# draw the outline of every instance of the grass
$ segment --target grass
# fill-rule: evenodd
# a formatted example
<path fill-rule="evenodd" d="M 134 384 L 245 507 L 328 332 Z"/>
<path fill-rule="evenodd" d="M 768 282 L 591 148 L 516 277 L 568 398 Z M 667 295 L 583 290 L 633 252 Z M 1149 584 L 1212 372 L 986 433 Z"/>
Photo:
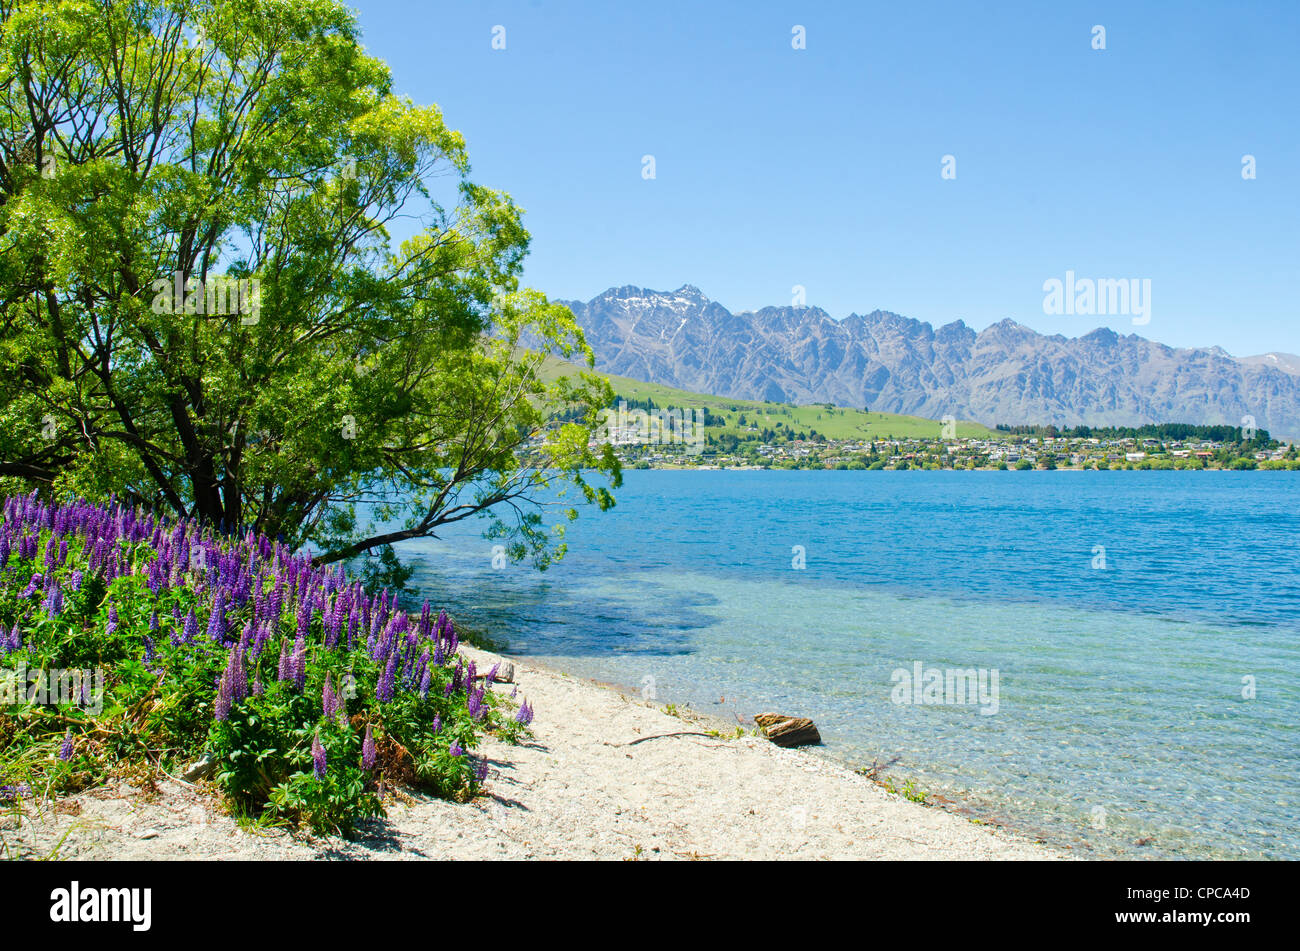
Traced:
<path fill-rule="evenodd" d="M 799 405 L 740 399 L 699 393 L 610 374 L 597 373 L 609 381 L 616 393 L 625 399 L 651 400 L 658 406 L 701 410 L 707 408 L 711 414 L 726 418 L 724 425 L 709 427 L 708 434 L 715 437 L 727 431 L 741 437 L 753 434 L 748 427 L 778 429 L 777 424 L 783 429 L 805 432 L 814 430 L 831 440 L 938 437 L 942 422 L 922 417 L 902 415 L 820 404 Z M 989 428 L 974 422 L 958 421 L 955 428 L 958 438 L 981 438 L 996 435 Z M 548 380 L 578 372 L 577 366 L 549 357 L 541 374 Z M 740 424 L 742 415 L 747 423 Z"/>
<path fill-rule="evenodd" d="M 916 785 L 915 781 L 909 778 L 904 781 L 900 788 L 885 772 L 898 761 L 896 757 L 889 762 L 884 764 L 874 761 L 871 766 L 859 768 L 856 772 L 893 795 L 901 796 L 909 801 L 924 805 L 932 805 L 930 794 Z"/>
<path fill-rule="evenodd" d="M 714 729 L 706 729 L 705 733 L 714 738 L 721 739 L 730 740 L 742 738 L 747 734 L 743 726 L 738 726 L 732 731 L 725 731 Z M 757 735 L 758 731 L 754 730 L 754 735 Z"/>

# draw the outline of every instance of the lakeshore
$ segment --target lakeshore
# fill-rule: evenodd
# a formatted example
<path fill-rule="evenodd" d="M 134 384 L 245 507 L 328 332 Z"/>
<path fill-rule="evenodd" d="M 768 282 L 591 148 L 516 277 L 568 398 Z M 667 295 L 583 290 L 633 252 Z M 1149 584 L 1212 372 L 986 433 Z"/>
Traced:
<path fill-rule="evenodd" d="M 1044 845 L 890 793 L 860 775 L 812 751 L 781 749 L 758 737 L 722 738 L 736 724 L 693 715 L 686 720 L 618 690 L 528 662 L 514 659 L 519 691 L 537 709 L 533 740 L 513 747 L 488 738 L 478 752 L 490 762 L 484 795 L 463 804 L 422 797 L 389 802 L 387 818 L 364 824 L 355 840 L 297 837 L 282 830 L 244 829 L 218 809 L 212 791 L 171 777 L 150 790 L 122 783 L 89 789 L 38 811 L 29 801 L 20 820 L 8 809 L 0 817 L 0 834 L 10 855 L 21 858 L 220 860 L 392 859 L 793 860 L 850 859 L 893 860 L 922 859 L 1049 860 L 1064 856 Z M 495 656 L 464 646 L 466 655 L 486 667 Z"/>
<path fill-rule="evenodd" d="M 822 752 L 852 769 L 897 760 L 889 774 L 1073 854 L 1140 859 L 1292 858 L 1298 853 L 1290 812 L 1295 801 L 1296 704 L 1294 556 L 1275 541 L 1294 531 L 1289 480 L 1239 471 L 1192 479 L 1137 471 L 1118 478 L 1066 472 L 1022 479 L 1013 474 L 920 472 L 880 480 L 849 473 L 770 472 L 629 472 L 618 507 L 599 523 L 580 520 L 569 529 L 570 556 L 544 574 L 493 567 L 490 547 L 473 527 L 405 549 L 418 590 L 435 594 L 464 628 L 506 639 L 497 649 L 593 680 L 653 688 L 657 700 L 728 718 L 772 709 L 813 718 L 827 745 Z M 998 674 L 998 703 L 896 702 L 894 674 L 916 664 Z M 1249 682 L 1269 685 L 1252 699 Z"/>

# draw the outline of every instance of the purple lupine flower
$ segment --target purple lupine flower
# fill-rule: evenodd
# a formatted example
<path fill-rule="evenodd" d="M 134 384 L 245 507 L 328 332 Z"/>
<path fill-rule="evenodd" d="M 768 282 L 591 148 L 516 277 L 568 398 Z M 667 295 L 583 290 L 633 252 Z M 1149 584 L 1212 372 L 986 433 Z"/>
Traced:
<path fill-rule="evenodd" d="M 436 714 L 432 724 L 432 733 L 435 735 L 440 732 L 442 725 L 440 717 Z"/>
<path fill-rule="evenodd" d="M 266 641 L 270 636 L 269 624 L 265 623 L 256 628 L 249 649 L 248 655 L 251 661 L 255 662 L 260 657 Z"/>
<path fill-rule="evenodd" d="M 294 653 L 291 659 L 293 667 L 293 678 L 296 689 L 300 692 L 304 689 L 306 677 L 306 649 L 304 636 L 300 634 L 295 642 Z"/>
<path fill-rule="evenodd" d="M 333 716 L 337 715 L 341 718 L 345 713 L 345 701 L 341 692 L 336 692 L 332 680 L 331 674 L 327 672 L 323 692 L 323 711 L 326 716 Z"/>
<path fill-rule="evenodd" d="M 464 749 L 457 741 L 453 741 L 449 749 L 449 753 L 453 756 L 460 756 L 464 755 Z"/>
<path fill-rule="evenodd" d="M 247 674 L 244 667 L 244 649 L 238 645 L 230 649 L 225 674 L 229 682 L 229 689 L 232 701 L 241 701 L 247 698 L 249 688 Z"/>
<path fill-rule="evenodd" d="M 227 623 L 225 615 L 225 601 L 226 597 L 224 591 L 218 593 L 214 601 L 209 620 L 207 631 L 208 638 L 213 642 L 219 644 L 224 642 L 227 629 Z"/>
<path fill-rule="evenodd" d="M 486 780 L 488 774 L 489 768 L 488 764 L 486 760 L 477 760 L 474 765 L 473 775 L 476 783 L 481 784 Z"/>
<path fill-rule="evenodd" d="M 403 680 L 409 684 L 414 679 L 415 665 L 417 661 L 416 650 L 418 643 L 418 636 L 413 632 L 406 635 L 404 655 L 406 659 L 403 668 Z"/>
<path fill-rule="evenodd" d="M 278 624 L 282 614 L 284 589 L 283 591 L 283 579 L 277 576 L 276 583 L 271 594 L 267 612 L 267 618 Z"/>
<path fill-rule="evenodd" d="M 326 775 L 327 760 L 326 751 L 320 741 L 319 731 L 314 738 L 312 746 L 312 756 L 315 776 L 319 780 L 324 779 Z"/>
<path fill-rule="evenodd" d="M 427 698 L 431 685 L 432 674 L 431 673 L 431 668 L 425 667 L 419 689 L 421 699 Z"/>
<path fill-rule="evenodd" d="M 362 749 L 362 759 L 361 763 L 363 770 L 371 771 L 375 768 L 376 762 L 376 749 L 373 737 L 371 724 L 367 723 Z"/>
<path fill-rule="evenodd" d="M 495 679 L 500 667 L 500 662 L 496 662 L 485 676 L 485 682 L 489 685 L 495 683 Z"/>
<path fill-rule="evenodd" d="M 198 633 L 198 624 L 197 617 L 192 607 L 185 619 L 182 637 L 182 643 L 189 644 L 194 643 Z"/>
<path fill-rule="evenodd" d="M 218 722 L 224 722 L 228 720 L 233 700 L 229 673 L 225 672 L 221 677 L 214 706 L 214 719 Z"/>
<path fill-rule="evenodd" d="M 332 648 L 338 643 L 340 615 L 342 606 L 338 597 L 327 602 L 323 617 L 323 623 L 326 647 Z"/>
<path fill-rule="evenodd" d="M 59 759 L 66 762 L 72 758 L 74 746 L 70 727 L 66 732 L 58 754 Z"/>
<path fill-rule="evenodd" d="M 380 703 L 389 703 L 393 698 L 395 687 L 396 671 L 398 655 L 395 651 L 390 654 L 388 662 L 376 688 L 376 698 Z"/>
<path fill-rule="evenodd" d="M 51 618 L 57 618 L 64 605 L 64 598 L 62 589 L 51 575 L 48 585 L 48 592 L 42 605 Z M 111 634 L 112 630 L 107 633 Z"/>
<path fill-rule="evenodd" d="M 164 574 L 161 559 L 150 564 L 147 574 L 147 579 L 146 584 L 152 594 L 157 595 L 162 587 Z"/>
<path fill-rule="evenodd" d="M 285 637 L 281 642 L 281 649 L 277 673 L 277 681 L 285 681 L 290 679 L 292 675 L 292 669 L 288 652 L 288 641 Z"/>
<path fill-rule="evenodd" d="M 534 711 L 525 698 L 516 714 L 515 721 L 526 727 L 530 725 L 534 718 Z"/>
<path fill-rule="evenodd" d="M 108 612 L 108 619 L 106 629 L 106 635 L 111 636 L 119 629 L 119 617 L 115 604 L 110 604 Z"/>
<path fill-rule="evenodd" d="M 252 686 L 252 694 L 255 696 L 260 696 L 264 695 L 264 687 L 259 677 L 254 679 Z"/>
<path fill-rule="evenodd" d="M 297 633 L 300 638 L 304 638 L 310 629 L 311 621 L 314 615 L 314 607 L 309 596 L 305 596 L 299 606 L 297 614 Z"/>
<path fill-rule="evenodd" d="M 359 612 L 354 605 L 350 605 L 348 618 L 347 639 L 348 649 L 352 650 L 355 644 L 360 618 Z"/>
<path fill-rule="evenodd" d="M 479 720 L 484 712 L 483 705 L 484 689 L 480 689 L 470 691 L 467 697 L 467 710 L 472 720 Z"/>
<path fill-rule="evenodd" d="M 155 644 L 153 638 L 145 634 L 144 639 L 145 650 L 143 658 L 144 663 L 147 665 L 153 662 L 156 656 L 155 651 Z"/>

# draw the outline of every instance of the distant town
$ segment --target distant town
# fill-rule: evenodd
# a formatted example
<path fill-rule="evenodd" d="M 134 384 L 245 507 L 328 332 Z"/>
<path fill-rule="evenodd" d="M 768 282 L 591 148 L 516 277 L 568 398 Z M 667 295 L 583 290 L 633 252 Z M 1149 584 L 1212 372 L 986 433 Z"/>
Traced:
<path fill-rule="evenodd" d="M 928 421 L 932 434 L 895 435 L 885 431 L 901 427 L 895 420 L 907 420 L 906 428 L 915 429 L 926 422 L 913 417 L 882 417 L 880 424 L 864 423 L 867 434 L 843 439 L 830 437 L 810 427 L 800 428 L 768 420 L 795 407 L 772 403 L 772 413 L 754 412 L 714 413 L 706 409 L 646 406 L 629 409 L 625 402 L 607 415 L 607 425 L 591 445 L 610 444 L 626 468 L 901 470 L 1162 469 L 1300 470 L 1300 454 L 1295 443 L 1283 443 L 1249 424 L 1240 427 L 1170 423 L 1133 427 L 1106 427 L 1002 426 L 979 435 L 959 435 L 955 420 Z M 825 414 L 859 412 L 821 406 Z M 878 425 L 880 436 L 870 433 Z"/>
<path fill-rule="evenodd" d="M 1207 469 L 1298 469 L 1300 465 L 1295 445 L 1243 452 L 1239 445 L 1205 440 L 1190 442 L 1131 438 L 1119 439 L 1010 436 L 1003 439 L 886 439 L 860 442 L 795 440 L 777 444 L 763 444 L 744 454 L 708 450 L 693 458 L 681 452 L 679 446 L 646 446 L 629 453 L 626 446 L 619 455 L 633 468 L 677 467 L 712 468 L 788 468 L 860 470 L 903 469 Z"/>

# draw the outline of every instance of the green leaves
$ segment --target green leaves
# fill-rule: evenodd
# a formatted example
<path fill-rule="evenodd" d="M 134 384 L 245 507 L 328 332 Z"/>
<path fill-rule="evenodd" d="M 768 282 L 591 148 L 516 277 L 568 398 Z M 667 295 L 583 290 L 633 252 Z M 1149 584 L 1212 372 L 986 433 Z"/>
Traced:
<path fill-rule="evenodd" d="M 462 135 L 446 127 L 440 110 L 396 97 L 387 67 L 361 50 L 354 16 L 335 0 L 109 0 L 93 3 L 18 1 L 2 7 L 0 82 L 0 477 L 99 499 L 113 494 L 223 526 L 244 526 L 324 551 L 323 560 L 342 560 L 435 532 L 440 525 L 489 512 L 514 539 L 511 554 L 543 566 L 560 553 L 534 519 L 555 485 L 572 484 L 586 503 L 607 509 L 613 496 L 584 481 L 593 472 L 619 480 L 613 455 L 587 449 L 609 389 L 593 377 L 547 379 L 545 355 L 592 361 L 569 311 L 518 285 L 529 236 L 509 195 L 472 181 Z M 403 526 L 397 534 L 353 521 L 354 505 L 400 500 Z M 219 281 L 257 282 L 257 312 L 220 305 Z M 399 219 L 424 221 L 424 229 L 394 249 L 388 229 Z M 177 286 L 203 307 L 158 307 L 160 289 Z"/>

